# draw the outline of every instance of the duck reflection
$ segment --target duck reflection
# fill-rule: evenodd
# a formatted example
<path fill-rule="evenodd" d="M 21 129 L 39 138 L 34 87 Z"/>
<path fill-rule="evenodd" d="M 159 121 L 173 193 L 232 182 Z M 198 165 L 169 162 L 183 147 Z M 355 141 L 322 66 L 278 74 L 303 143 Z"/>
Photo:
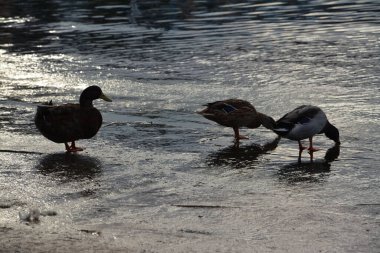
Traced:
<path fill-rule="evenodd" d="M 325 154 L 325 162 L 328 163 L 332 162 L 339 157 L 340 153 L 340 146 L 339 142 L 338 144 L 336 143 L 335 145 L 327 150 Z M 313 153 L 316 151 L 309 151 L 310 159 L 311 164 L 313 161 Z M 301 151 L 298 157 L 298 163 L 301 163 Z"/>
<path fill-rule="evenodd" d="M 52 176 L 56 178 L 62 182 L 71 181 L 77 181 L 89 179 L 92 179 L 99 176 L 102 170 L 102 164 L 98 159 L 86 156 L 74 154 L 66 153 L 58 153 L 56 154 L 50 154 L 43 157 L 40 161 L 36 168 L 40 173 L 46 176 Z"/>
<path fill-rule="evenodd" d="M 278 174 L 280 181 L 284 181 L 290 184 L 296 184 L 304 182 L 307 183 L 319 183 L 323 182 L 326 177 L 330 175 L 331 163 L 339 157 L 340 151 L 340 146 L 341 145 L 337 144 L 326 151 L 325 158 L 324 160 L 318 160 L 313 162 L 307 163 L 300 163 L 298 162 L 286 165 L 279 170 Z"/>
<path fill-rule="evenodd" d="M 281 138 L 277 136 L 277 138 L 270 142 L 263 145 L 254 144 L 249 146 L 239 147 L 236 143 L 232 146 L 222 149 L 216 152 L 209 155 L 207 159 L 207 164 L 210 166 L 230 166 L 236 168 L 244 168 L 252 166 L 257 160 L 259 156 L 268 152 L 276 148 Z"/>
<path fill-rule="evenodd" d="M 335 145 L 327 150 L 325 154 L 325 162 L 328 163 L 332 162 L 338 158 L 340 154 L 340 144 L 335 144 Z"/>
<path fill-rule="evenodd" d="M 325 177 L 329 175 L 331 165 L 328 163 L 316 161 L 312 163 L 295 163 L 289 164 L 281 168 L 278 172 L 278 174 L 280 181 L 284 181 L 290 184 L 296 184 L 304 182 L 313 183 L 318 183 L 324 181 Z"/>

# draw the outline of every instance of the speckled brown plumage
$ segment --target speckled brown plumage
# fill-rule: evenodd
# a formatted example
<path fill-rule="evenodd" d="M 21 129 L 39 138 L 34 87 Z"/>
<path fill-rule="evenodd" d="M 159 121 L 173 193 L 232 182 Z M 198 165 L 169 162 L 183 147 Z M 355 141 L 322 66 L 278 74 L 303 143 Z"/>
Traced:
<path fill-rule="evenodd" d="M 246 101 L 239 99 L 226 99 L 228 100 L 218 101 L 206 104 L 207 108 L 199 112 L 198 113 L 208 119 L 214 121 L 219 124 L 225 126 L 233 128 L 235 133 L 235 140 L 243 139 L 247 138 L 246 137 L 239 135 L 239 128 L 244 127 L 250 128 L 252 129 L 260 127 L 262 125 L 267 128 L 272 129 L 274 125 L 274 120 L 270 117 L 266 115 L 256 111 L 255 107 L 250 103 Z"/>

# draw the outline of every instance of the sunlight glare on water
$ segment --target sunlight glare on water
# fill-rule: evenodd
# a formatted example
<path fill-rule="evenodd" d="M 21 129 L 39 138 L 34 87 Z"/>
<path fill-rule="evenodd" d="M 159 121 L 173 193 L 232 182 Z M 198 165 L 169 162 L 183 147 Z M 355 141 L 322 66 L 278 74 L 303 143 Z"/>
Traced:
<path fill-rule="evenodd" d="M 208 251 L 235 252 L 308 252 L 312 249 L 337 252 L 377 252 L 379 248 L 379 148 L 380 110 L 379 83 L 380 40 L 379 17 L 380 4 L 376 1 L 172 1 L 140 0 L 124 1 L 26 1 L 12 0 L 0 4 L 0 174 L 0 242 L 7 251 L 50 251 L 63 248 L 75 251 L 133 251 L 162 252 L 203 252 Z M 233 143 L 233 130 L 207 120 L 196 113 L 205 103 L 228 98 L 240 98 L 250 101 L 258 111 L 278 119 L 299 105 L 312 104 L 322 107 L 331 122 L 340 130 L 341 146 L 337 147 L 323 135 L 314 137 L 314 144 L 321 150 L 314 154 L 315 162 L 311 164 L 307 152 L 303 153 L 301 164 L 297 163 L 298 145 L 295 141 L 277 139 L 275 134 L 264 128 L 240 131 L 250 139 L 242 141 L 238 149 Z M 86 150 L 79 154 L 64 154 L 64 145 L 51 142 L 40 134 L 33 123 L 37 104 L 52 100 L 56 104 L 77 102 L 81 91 L 89 85 L 99 85 L 113 103 L 96 100 L 94 104 L 103 114 L 103 126 L 94 138 L 76 142 Z M 42 212 L 39 223 L 26 225 L 18 215 L 34 208 Z"/>

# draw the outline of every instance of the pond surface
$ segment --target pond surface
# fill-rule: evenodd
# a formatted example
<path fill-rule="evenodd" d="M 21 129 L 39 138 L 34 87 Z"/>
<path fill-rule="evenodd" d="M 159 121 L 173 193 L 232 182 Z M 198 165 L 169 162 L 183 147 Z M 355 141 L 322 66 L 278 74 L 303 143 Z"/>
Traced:
<path fill-rule="evenodd" d="M 96 251 L 173 252 L 379 252 L 380 172 L 380 92 L 380 3 L 376 1 L 304 1 L 300 0 L 266 1 L 213 0 L 203 1 L 114 0 L 110 1 L 36 1 L 11 0 L 0 3 L 0 241 L 5 251 L 38 252 Z M 275 134 L 264 128 L 241 130 L 250 139 L 242 141 L 239 148 L 233 146 L 233 131 L 203 118 L 194 112 L 203 109 L 202 104 L 228 98 L 241 98 L 249 101 L 260 111 L 277 119 L 301 104 L 314 104 L 324 109 L 330 121 L 340 130 L 342 146 L 335 148 L 332 141 L 321 135 L 314 138 L 314 144 L 321 149 L 314 154 L 315 162 L 310 164 L 308 154 L 304 153 L 302 163 L 297 164 L 298 146 L 296 142 L 277 138 Z M 77 102 L 82 89 L 90 85 L 99 85 L 114 102 L 95 101 L 95 106 L 102 112 L 104 123 L 95 138 L 77 142 L 86 151 L 76 154 L 65 154 L 63 145 L 48 141 L 36 130 L 33 120 L 37 104 L 51 100 L 56 103 Z M 31 210 L 39 210 L 41 215 L 38 223 L 28 222 L 23 215 Z"/>

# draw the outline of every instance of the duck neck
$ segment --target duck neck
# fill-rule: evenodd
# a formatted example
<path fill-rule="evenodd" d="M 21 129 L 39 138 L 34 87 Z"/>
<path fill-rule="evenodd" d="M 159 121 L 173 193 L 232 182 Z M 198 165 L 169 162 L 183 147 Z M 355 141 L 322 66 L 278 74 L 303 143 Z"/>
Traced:
<path fill-rule="evenodd" d="M 80 106 L 83 107 L 93 107 L 93 100 L 87 98 L 81 95 L 80 98 Z"/>
<path fill-rule="evenodd" d="M 324 129 L 324 132 L 326 136 L 327 137 L 335 142 L 335 143 L 340 144 L 339 131 L 336 127 L 331 124 L 332 123 L 327 122 L 327 123 Z"/>

